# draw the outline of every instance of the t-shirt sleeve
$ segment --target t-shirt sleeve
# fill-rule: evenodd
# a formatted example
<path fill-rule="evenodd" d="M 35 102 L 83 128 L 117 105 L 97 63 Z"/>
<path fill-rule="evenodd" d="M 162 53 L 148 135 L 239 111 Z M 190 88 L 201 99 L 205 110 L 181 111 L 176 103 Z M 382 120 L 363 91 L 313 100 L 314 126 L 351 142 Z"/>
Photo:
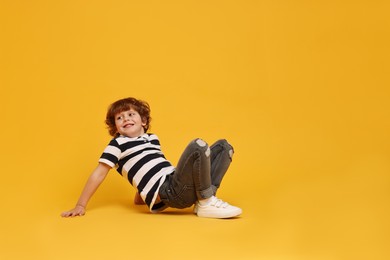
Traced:
<path fill-rule="evenodd" d="M 104 150 L 99 160 L 99 162 L 106 164 L 111 167 L 113 168 L 118 162 L 120 157 L 121 152 L 118 142 L 114 139 L 110 141 L 110 142 Z"/>

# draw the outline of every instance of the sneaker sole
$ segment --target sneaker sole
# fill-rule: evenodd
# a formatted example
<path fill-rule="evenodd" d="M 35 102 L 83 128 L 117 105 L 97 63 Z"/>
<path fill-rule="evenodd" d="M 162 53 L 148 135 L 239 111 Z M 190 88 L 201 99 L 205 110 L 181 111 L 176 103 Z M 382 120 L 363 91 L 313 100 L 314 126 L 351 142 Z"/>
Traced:
<path fill-rule="evenodd" d="M 231 218 L 236 217 L 242 214 L 242 210 L 238 210 L 236 211 L 223 214 L 220 212 L 214 214 L 210 212 L 208 213 L 196 212 L 196 213 L 198 217 L 209 218 L 216 218 L 220 219 L 227 218 Z"/>

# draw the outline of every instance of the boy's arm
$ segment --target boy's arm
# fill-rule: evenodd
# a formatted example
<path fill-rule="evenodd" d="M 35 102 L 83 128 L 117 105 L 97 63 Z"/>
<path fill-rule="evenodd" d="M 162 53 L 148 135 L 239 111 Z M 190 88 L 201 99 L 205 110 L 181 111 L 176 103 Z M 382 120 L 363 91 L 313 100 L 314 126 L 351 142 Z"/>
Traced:
<path fill-rule="evenodd" d="M 72 210 L 66 211 L 61 214 L 62 217 L 68 217 L 83 216 L 85 213 L 85 209 L 88 203 L 88 202 L 94 193 L 100 185 L 104 180 L 111 167 L 105 164 L 101 163 L 99 163 L 97 167 L 95 169 L 91 174 L 87 182 L 84 187 L 84 188 L 76 205 Z"/>

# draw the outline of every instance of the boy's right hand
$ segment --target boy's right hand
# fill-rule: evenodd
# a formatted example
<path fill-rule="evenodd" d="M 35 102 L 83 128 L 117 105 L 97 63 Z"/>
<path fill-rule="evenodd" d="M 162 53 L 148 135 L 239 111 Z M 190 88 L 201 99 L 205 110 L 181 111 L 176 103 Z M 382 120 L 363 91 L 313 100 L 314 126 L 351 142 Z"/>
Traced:
<path fill-rule="evenodd" d="M 137 205 L 144 205 L 145 203 L 139 193 L 137 192 L 135 195 L 134 200 L 134 204 Z"/>
<path fill-rule="evenodd" d="M 85 215 L 85 207 L 81 206 L 82 205 L 77 205 L 76 207 L 71 210 L 63 212 L 61 215 L 63 217 L 72 217 L 81 216 Z"/>

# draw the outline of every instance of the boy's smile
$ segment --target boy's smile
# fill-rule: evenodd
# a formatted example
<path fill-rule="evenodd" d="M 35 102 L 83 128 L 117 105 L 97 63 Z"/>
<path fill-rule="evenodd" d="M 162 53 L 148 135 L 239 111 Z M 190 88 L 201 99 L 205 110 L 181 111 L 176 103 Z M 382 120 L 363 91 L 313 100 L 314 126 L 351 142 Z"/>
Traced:
<path fill-rule="evenodd" d="M 115 123 L 118 133 L 121 135 L 129 137 L 137 137 L 145 133 L 144 129 L 143 127 L 147 124 L 145 123 L 144 123 L 141 117 L 138 112 L 131 108 L 130 110 L 123 111 L 115 115 Z"/>

